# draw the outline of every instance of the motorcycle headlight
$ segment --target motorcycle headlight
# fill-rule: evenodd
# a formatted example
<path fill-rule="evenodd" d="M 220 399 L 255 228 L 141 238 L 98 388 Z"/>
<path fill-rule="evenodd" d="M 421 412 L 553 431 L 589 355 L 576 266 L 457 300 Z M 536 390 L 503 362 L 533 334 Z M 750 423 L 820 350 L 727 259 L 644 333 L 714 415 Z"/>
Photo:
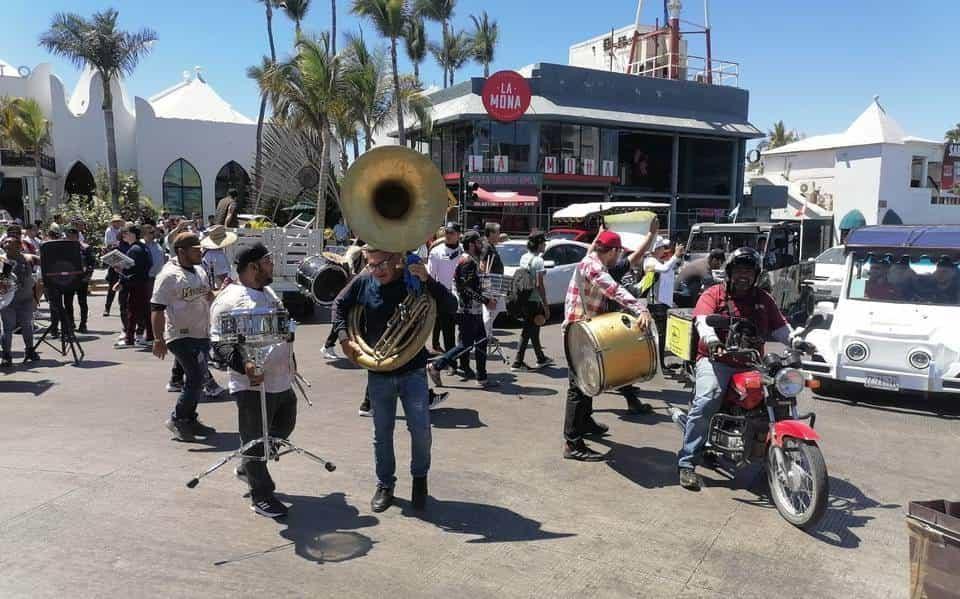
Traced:
<path fill-rule="evenodd" d="M 928 368 L 932 359 L 931 355 L 925 351 L 921 350 L 918 350 L 911 353 L 908 357 L 910 363 L 915 369 L 923 370 Z"/>
<path fill-rule="evenodd" d="M 776 388 L 780 394 L 786 397 L 795 397 L 801 393 L 805 385 L 805 379 L 804 375 L 800 370 L 792 368 L 786 368 L 777 373 L 774 382 Z"/>
<path fill-rule="evenodd" d="M 859 362 L 864 360 L 869 356 L 869 351 L 866 345 L 860 342 L 853 342 L 848 345 L 845 350 L 845 354 L 848 359 L 854 362 Z"/>

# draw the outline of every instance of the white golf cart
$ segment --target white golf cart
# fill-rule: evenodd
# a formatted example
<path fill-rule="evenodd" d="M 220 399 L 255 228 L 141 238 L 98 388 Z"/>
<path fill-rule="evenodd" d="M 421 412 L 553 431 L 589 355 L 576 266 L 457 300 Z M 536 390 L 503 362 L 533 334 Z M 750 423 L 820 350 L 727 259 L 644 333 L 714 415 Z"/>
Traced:
<path fill-rule="evenodd" d="M 844 391 L 864 393 L 872 389 L 925 394 L 950 394 L 960 398 L 960 226 L 941 225 L 937 226 L 871 226 L 852 231 L 846 239 L 846 269 L 838 303 L 820 302 L 800 335 L 818 348 L 812 360 L 804 363 L 804 368 L 820 381 L 823 394 L 832 395 Z"/>

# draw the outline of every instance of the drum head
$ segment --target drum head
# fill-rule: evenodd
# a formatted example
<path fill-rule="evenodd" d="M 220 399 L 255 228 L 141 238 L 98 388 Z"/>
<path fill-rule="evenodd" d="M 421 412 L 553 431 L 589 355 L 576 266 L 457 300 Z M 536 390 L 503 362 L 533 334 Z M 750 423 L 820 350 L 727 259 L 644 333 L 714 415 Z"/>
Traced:
<path fill-rule="evenodd" d="M 598 395 L 602 390 L 604 377 L 602 364 L 596 340 L 588 328 L 581 323 L 576 322 L 569 325 L 565 335 L 565 347 L 569 367 L 573 370 L 579 388 L 586 394 L 590 396 Z"/>
<path fill-rule="evenodd" d="M 346 284 L 349 278 L 346 269 L 340 264 L 324 256 L 309 257 L 298 267 L 297 282 L 302 291 L 317 302 L 328 303 L 333 301 Z"/>

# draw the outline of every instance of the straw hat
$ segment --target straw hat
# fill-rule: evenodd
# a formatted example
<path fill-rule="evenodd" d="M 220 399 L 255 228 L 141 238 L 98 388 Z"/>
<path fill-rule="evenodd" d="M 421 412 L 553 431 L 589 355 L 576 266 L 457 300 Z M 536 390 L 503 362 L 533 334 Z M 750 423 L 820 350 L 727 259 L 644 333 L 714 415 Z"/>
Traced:
<path fill-rule="evenodd" d="M 115 222 L 125 222 L 125 218 L 118 214 L 113 214 L 110 221 L 111 224 Z"/>
<path fill-rule="evenodd" d="M 201 241 L 201 246 L 205 249 L 222 249 L 236 242 L 238 238 L 237 234 L 229 231 L 222 225 L 216 225 L 207 229 L 205 237 Z"/>

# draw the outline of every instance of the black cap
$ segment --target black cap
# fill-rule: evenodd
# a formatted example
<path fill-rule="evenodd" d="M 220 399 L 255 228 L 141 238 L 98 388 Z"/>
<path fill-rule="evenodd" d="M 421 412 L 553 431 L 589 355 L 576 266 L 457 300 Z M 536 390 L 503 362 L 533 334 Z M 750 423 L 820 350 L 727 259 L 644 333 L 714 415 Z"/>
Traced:
<path fill-rule="evenodd" d="M 462 236 L 461 241 L 462 245 L 465 247 L 472 242 L 482 239 L 478 231 L 470 230 Z"/>
<path fill-rule="evenodd" d="M 446 223 L 444 229 L 446 233 L 453 233 L 451 232 L 461 233 L 462 231 L 460 224 L 456 222 L 451 221 L 451 222 Z"/>
<path fill-rule="evenodd" d="M 236 264 L 238 273 L 243 271 L 248 265 L 270 255 L 269 250 L 260 242 L 239 251 L 236 257 Z"/>

